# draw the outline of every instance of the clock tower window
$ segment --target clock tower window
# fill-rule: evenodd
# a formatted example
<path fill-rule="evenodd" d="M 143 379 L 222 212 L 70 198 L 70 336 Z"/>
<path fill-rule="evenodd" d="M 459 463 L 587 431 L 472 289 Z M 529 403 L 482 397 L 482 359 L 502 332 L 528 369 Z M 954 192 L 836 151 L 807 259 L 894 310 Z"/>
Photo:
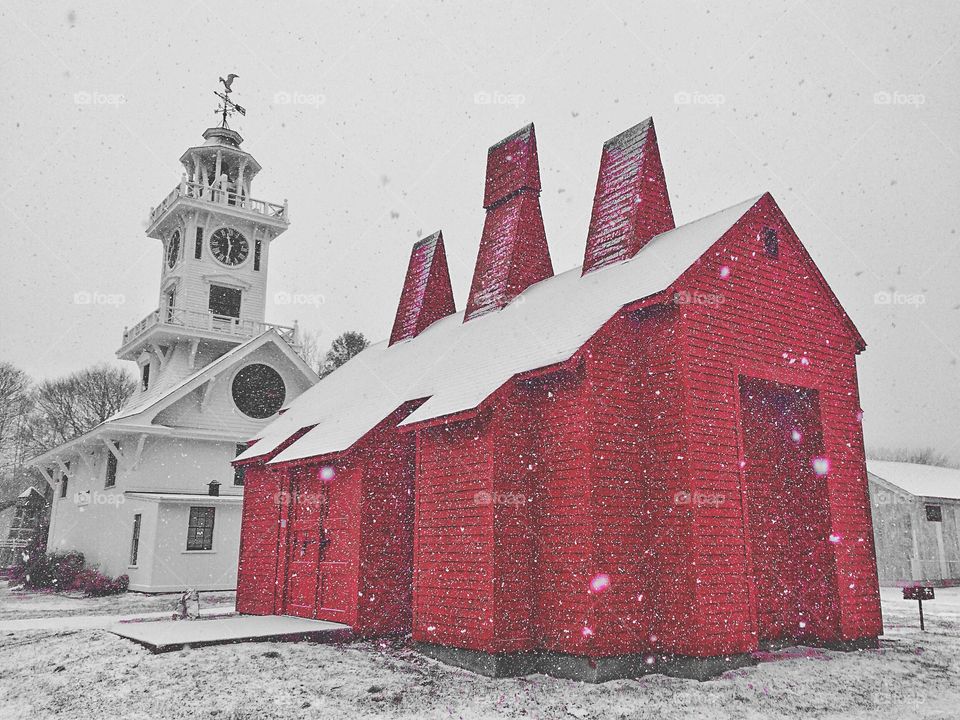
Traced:
<path fill-rule="evenodd" d="M 165 322 L 171 323 L 176 321 L 176 288 L 172 287 L 164 293 L 164 304 Z"/>
<path fill-rule="evenodd" d="M 203 240 L 203 228 L 199 227 L 196 228 L 195 249 L 194 257 L 198 260 L 202 258 Z"/>
<path fill-rule="evenodd" d="M 216 285 L 211 285 L 209 297 L 209 310 L 213 315 L 235 318 L 239 318 L 241 305 L 242 293 L 240 289 Z"/>

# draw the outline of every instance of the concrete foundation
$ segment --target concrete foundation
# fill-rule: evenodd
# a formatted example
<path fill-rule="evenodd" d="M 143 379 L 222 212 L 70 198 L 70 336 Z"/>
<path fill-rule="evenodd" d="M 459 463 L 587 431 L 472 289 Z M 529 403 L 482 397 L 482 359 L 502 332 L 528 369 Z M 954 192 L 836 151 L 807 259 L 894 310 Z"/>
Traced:
<path fill-rule="evenodd" d="M 664 674 L 677 677 L 701 680 L 713 678 L 729 670 L 756 664 L 756 660 L 749 653 L 705 658 L 671 655 L 636 654 L 608 657 L 594 658 L 544 651 L 493 654 L 474 650 L 417 642 L 416 649 L 428 657 L 490 677 L 509 677 L 540 673 L 560 678 L 596 683 L 617 679 L 632 678 L 647 674 Z"/>

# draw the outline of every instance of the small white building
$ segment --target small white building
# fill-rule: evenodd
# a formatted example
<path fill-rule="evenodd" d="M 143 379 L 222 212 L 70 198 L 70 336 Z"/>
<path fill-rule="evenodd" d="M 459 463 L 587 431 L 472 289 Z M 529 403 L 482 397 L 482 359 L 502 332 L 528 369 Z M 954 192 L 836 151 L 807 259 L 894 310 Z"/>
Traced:
<path fill-rule="evenodd" d="M 251 198 L 251 184 L 261 165 L 241 147 L 242 137 L 224 125 L 204 131 L 204 144 L 188 149 L 180 159 L 186 171 L 181 181 L 150 214 L 146 235 L 164 243 L 158 308 L 125 332 L 117 357 L 138 364 L 139 389 L 121 411 L 91 431 L 38 457 L 32 463 L 55 489 L 48 541 L 48 551 L 82 551 L 88 563 L 109 576 L 128 574 L 132 591 L 232 590 L 236 585 L 243 489 L 243 472 L 235 472 L 230 462 L 280 409 L 317 381 L 316 373 L 296 354 L 296 329 L 265 324 L 265 289 L 271 244 L 289 225 L 287 206 Z"/>
<path fill-rule="evenodd" d="M 938 586 L 960 585 L 960 470 L 909 463 L 867 460 L 867 464 L 879 580 L 881 585 L 898 585 L 920 583 Z"/>

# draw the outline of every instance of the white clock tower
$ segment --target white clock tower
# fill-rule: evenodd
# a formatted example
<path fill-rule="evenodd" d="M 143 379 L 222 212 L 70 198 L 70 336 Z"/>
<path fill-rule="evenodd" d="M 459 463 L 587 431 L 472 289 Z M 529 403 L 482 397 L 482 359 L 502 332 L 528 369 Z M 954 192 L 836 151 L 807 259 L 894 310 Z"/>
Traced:
<path fill-rule="evenodd" d="M 159 205 L 151 210 L 146 235 L 163 243 L 159 307 L 134 326 L 125 330 L 118 358 L 137 362 L 140 368 L 140 393 L 166 388 L 224 353 L 231 348 L 273 326 L 293 343 L 294 329 L 268 325 L 264 322 L 266 281 L 271 242 L 289 227 L 288 205 L 252 198 L 252 184 L 261 167 L 254 157 L 242 148 L 242 136 L 224 124 L 204 131 L 204 144 L 189 148 L 180 159 L 185 171 L 180 182 Z"/>
<path fill-rule="evenodd" d="M 157 308 L 125 332 L 117 357 L 138 363 L 138 389 L 119 412 L 93 429 L 33 459 L 32 463 L 56 490 L 47 543 L 51 550 L 83 552 L 86 563 L 111 576 L 127 575 L 131 591 L 232 590 L 236 584 L 244 478 L 230 463 L 280 410 L 319 380 L 316 374 L 297 353 L 297 329 L 264 323 L 265 292 L 271 243 L 289 227 L 288 205 L 253 199 L 252 182 L 262 167 L 242 146 L 243 138 L 226 124 L 229 113 L 246 111 L 229 99 L 234 74 L 228 76 L 220 93 L 222 123 L 203 132 L 204 143 L 190 148 L 179 158 L 185 171 L 179 183 L 150 214 L 145 234 L 163 243 Z"/>

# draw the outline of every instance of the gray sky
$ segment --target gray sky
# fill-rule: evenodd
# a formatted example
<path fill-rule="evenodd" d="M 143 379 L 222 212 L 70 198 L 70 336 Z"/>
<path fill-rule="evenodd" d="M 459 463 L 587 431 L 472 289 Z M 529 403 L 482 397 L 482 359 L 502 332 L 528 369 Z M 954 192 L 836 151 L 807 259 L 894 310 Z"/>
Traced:
<path fill-rule="evenodd" d="M 249 113 L 234 124 L 264 168 L 254 186 L 254 197 L 290 202 L 292 227 L 273 245 L 266 320 L 319 331 L 324 345 L 344 329 L 359 329 L 375 340 L 389 334 L 410 247 L 419 236 L 443 228 L 458 307 L 464 305 L 483 222 L 482 195 L 486 147 L 531 120 L 536 123 L 543 183 L 542 204 L 555 270 L 581 264 L 602 141 L 653 114 L 677 222 L 687 222 L 767 190 L 772 192 L 870 345 L 858 361 L 868 446 L 929 445 L 960 459 L 960 262 L 956 210 L 960 193 L 960 4 L 953 2 L 644 3 L 614 0 L 561 3 L 365 3 L 362 10 L 331 2 L 263 7 L 260 2 L 200 2 L 190 3 L 3 3 L 0 84 L 2 279 L 0 286 L 0 356 L 43 378 L 111 358 L 124 329 L 156 306 L 161 262 L 160 243 L 143 235 L 147 214 L 180 180 L 178 157 L 214 122 L 216 78 L 235 71 L 234 97 Z M 322 305 L 277 304 L 278 292 L 325 298 Z M 77 304 L 76 293 L 100 293 L 110 304 Z"/>

